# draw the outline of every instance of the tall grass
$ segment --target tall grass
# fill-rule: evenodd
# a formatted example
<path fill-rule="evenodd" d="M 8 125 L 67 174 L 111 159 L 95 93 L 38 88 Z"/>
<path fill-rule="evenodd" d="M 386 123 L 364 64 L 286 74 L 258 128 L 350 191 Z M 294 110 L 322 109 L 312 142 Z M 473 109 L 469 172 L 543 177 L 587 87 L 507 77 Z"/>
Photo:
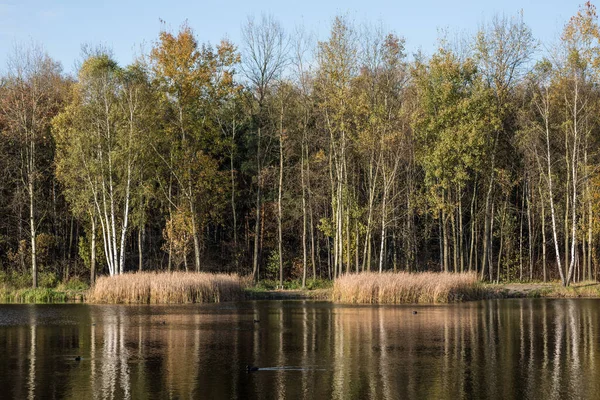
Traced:
<path fill-rule="evenodd" d="M 68 291 L 64 291 L 53 288 L 23 288 L 17 289 L 3 285 L 0 288 L 0 303 L 61 303 L 73 301 L 83 301 L 83 292 Z"/>
<path fill-rule="evenodd" d="M 184 272 L 158 273 L 142 272 L 109 277 L 105 276 L 98 278 L 95 284 L 90 290 L 87 300 L 93 303 L 149 303 L 156 304 L 160 303 L 171 304 L 216 302 L 237 300 L 242 298 L 243 294 L 241 281 L 237 275 L 202 273 L 188 273 Z"/>
<path fill-rule="evenodd" d="M 344 275 L 335 281 L 333 291 L 333 300 L 348 303 L 388 304 L 411 303 L 447 303 L 484 298 L 485 293 L 475 273 L 409 273 L 404 272 L 396 273 L 365 273 Z"/>

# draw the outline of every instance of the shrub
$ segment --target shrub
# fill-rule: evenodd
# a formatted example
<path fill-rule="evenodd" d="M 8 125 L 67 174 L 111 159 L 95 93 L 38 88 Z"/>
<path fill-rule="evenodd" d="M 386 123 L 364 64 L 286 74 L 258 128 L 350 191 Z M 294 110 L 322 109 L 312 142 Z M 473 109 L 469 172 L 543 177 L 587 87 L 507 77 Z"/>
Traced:
<path fill-rule="evenodd" d="M 5 286 L 19 289 L 24 288 L 28 288 L 32 286 L 32 276 L 28 273 L 21 273 L 14 271 L 6 272 L 2 271 L 0 274 L 0 284 Z"/>
<path fill-rule="evenodd" d="M 278 288 L 279 282 L 275 280 L 267 279 L 263 279 L 256 283 L 255 287 L 256 289 L 269 290 L 274 290 Z"/>
<path fill-rule="evenodd" d="M 57 286 L 58 282 L 58 280 L 55 273 L 51 272 L 42 272 L 38 274 L 38 286 L 44 288 L 53 288 Z"/>
<path fill-rule="evenodd" d="M 88 289 L 89 285 L 78 277 L 72 277 L 70 280 L 64 283 L 60 286 L 62 290 L 75 291 L 83 291 Z"/>

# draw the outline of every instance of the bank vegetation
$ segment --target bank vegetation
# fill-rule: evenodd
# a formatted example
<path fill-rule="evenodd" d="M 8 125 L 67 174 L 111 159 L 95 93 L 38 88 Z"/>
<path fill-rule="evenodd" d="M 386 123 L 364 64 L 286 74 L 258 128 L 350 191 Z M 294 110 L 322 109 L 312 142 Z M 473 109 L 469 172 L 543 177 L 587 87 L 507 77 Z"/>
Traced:
<path fill-rule="evenodd" d="M 448 303 L 482 299 L 487 295 L 475 273 L 408 273 L 404 272 L 396 273 L 391 272 L 381 273 L 370 273 L 350 274 L 342 276 L 335 281 L 332 296 L 333 300 L 345 303 L 374 304 L 430 303 Z"/>
<path fill-rule="evenodd" d="M 186 272 L 159 273 L 144 272 L 110 276 L 103 276 L 98 278 L 95 284 L 89 291 L 87 297 L 87 303 L 132 304 L 176 304 L 199 303 L 213 303 L 243 299 L 243 291 L 242 282 L 237 275 Z"/>

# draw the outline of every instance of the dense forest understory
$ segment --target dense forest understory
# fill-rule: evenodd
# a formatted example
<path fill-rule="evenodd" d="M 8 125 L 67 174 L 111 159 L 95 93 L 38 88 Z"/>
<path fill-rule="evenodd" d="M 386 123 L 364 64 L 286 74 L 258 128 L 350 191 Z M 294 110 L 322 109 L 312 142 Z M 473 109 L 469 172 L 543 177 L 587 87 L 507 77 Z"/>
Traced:
<path fill-rule="evenodd" d="M 15 286 L 51 286 L 75 278 L 93 283 L 97 275 L 116 275 L 132 271 L 199 271 L 232 272 L 282 284 L 285 280 L 335 279 L 343 274 L 365 271 L 475 271 L 483 281 L 561 281 L 563 285 L 598 278 L 600 167 L 600 29 L 594 5 L 587 3 L 566 23 L 557 43 L 538 43 L 521 16 L 499 16 L 484 24 L 475 36 L 452 41 L 441 37 L 438 50 L 431 56 L 406 54 L 404 38 L 377 27 L 358 26 L 344 17 L 334 18 L 328 39 L 320 42 L 304 31 L 287 32 L 273 17 L 249 18 L 243 29 L 243 41 L 239 46 L 224 39 L 216 46 L 201 43 L 189 26 L 160 32 L 150 51 L 128 66 L 119 66 L 107 48 L 85 46 L 76 76 L 69 76 L 39 45 L 16 47 L 0 78 L 0 281 Z"/>

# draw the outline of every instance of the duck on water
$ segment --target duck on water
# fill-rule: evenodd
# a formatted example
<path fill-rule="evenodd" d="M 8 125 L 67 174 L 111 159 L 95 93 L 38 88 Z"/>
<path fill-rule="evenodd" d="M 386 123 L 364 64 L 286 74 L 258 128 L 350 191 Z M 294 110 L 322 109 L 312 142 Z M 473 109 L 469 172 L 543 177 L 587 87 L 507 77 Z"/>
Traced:
<path fill-rule="evenodd" d="M 259 368 L 254 366 L 248 365 L 246 367 L 246 371 L 247 373 L 252 372 L 254 372 L 259 370 Z"/>

